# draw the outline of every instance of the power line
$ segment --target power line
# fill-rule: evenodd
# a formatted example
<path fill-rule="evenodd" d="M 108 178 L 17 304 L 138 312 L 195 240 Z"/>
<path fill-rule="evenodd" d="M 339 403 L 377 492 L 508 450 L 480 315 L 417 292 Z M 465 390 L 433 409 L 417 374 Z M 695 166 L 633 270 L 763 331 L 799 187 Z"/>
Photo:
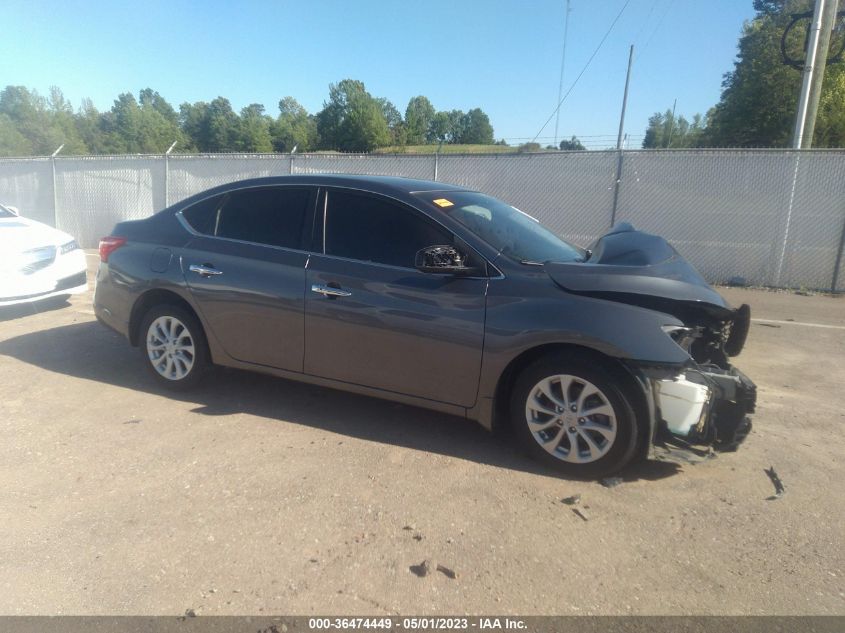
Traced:
<path fill-rule="evenodd" d="M 591 63 L 602 47 L 604 43 L 630 2 L 630 0 L 626 0 L 624 4 L 612 22 L 596 48 L 564 96 L 559 102 L 557 106 L 535 136 L 532 142 L 536 140 L 555 115 L 559 110 L 563 103 L 572 91 Z"/>
<path fill-rule="evenodd" d="M 654 29 L 643 47 L 637 56 L 637 58 L 641 57 L 644 54 L 653 38 L 660 28 L 660 27 L 674 4 L 675 0 L 670 0 L 670 1 L 657 23 Z"/>
<path fill-rule="evenodd" d="M 565 15 L 561 62 L 558 95 L 558 100 L 560 101 L 563 87 L 566 49 L 569 21 L 569 15 L 572 10 L 570 6 L 570 0 L 566 0 Z M 555 117 L 555 139 L 554 143 L 557 144 L 559 121 L 559 116 L 560 110 L 558 107 Z"/>

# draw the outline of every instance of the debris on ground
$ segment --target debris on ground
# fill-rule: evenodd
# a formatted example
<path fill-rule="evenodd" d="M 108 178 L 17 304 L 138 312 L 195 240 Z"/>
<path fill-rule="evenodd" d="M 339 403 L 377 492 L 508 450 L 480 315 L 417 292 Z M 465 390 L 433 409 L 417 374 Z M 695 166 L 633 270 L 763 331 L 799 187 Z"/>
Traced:
<path fill-rule="evenodd" d="M 581 494 L 576 494 L 562 499 L 561 502 L 565 504 L 570 506 L 579 504 L 581 499 Z"/>
<path fill-rule="evenodd" d="M 415 525 L 411 524 L 407 524 L 409 525 L 405 525 L 402 529 L 406 531 L 413 531 L 416 529 Z"/>
<path fill-rule="evenodd" d="M 572 512 L 575 514 L 585 522 L 589 520 L 588 518 L 580 509 L 576 508 L 572 508 Z"/>
<path fill-rule="evenodd" d="M 775 488 L 775 495 L 768 497 L 767 500 L 774 500 L 779 498 L 783 495 L 785 491 L 785 487 L 780 478 L 772 466 L 770 466 L 769 469 L 764 469 L 764 471 L 772 482 Z"/>
<path fill-rule="evenodd" d="M 600 480 L 601 485 L 607 488 L 611 488 L 616 486 L 622 483 L 623 479 L 620 477 L 608 477 Z"/>
<path fill-rule="evenodd" d="M 744 277 L 740 276 L 733 276 L 728 280 L 727 285 L 730 287 L 745 287 L 749 285 L 747 281 Z"/>
<path fill-rule="evenodd" d="M 766 322 L 758 322 L 757 324 L 764 327 L 776 328 L 780 328 L 781 326 L 780 325 Z"/>
<path fill-rule="evenodd" d="M 190 608 L 185 611 L 184 615 L 180 618 L 183 622 L 186 618 L 193 618 L 197 617 L 195 610 L 191 608 Z"/>
<path fill-rule="evenodd" d="M 421 541 L 423 538 L 424 537 L 420 534 L 418 533 L 413 535 L 413 539 L 417 541 Z"/>
<path fill-rule="evenodd" d="M 451 569 L 440 564 L 437 564 L 436 570 L 442 573 L 452 580 L 458 578 L 456 572 Z"/>
<path fill-rule="evenodd" d="M 425 560 L 418 565 L 412 565 L 408 568 L 412 573 L 419 577 L 425 577 L 431 572 L 429 560 Z"/>

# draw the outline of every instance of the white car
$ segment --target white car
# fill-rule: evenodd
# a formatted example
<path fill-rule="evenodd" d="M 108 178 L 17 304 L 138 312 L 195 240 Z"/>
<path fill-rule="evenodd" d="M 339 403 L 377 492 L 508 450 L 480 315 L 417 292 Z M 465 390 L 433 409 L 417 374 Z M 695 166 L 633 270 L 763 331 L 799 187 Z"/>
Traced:
<path fill-rule="evenodd" d="M 85 255 L 72 236 L 42 223 L 19 216 L 17 209 L 0 205 L 0 306 L 22 303 L 53 297 L 81 293 L 87 290 L 87 269 Z"/>

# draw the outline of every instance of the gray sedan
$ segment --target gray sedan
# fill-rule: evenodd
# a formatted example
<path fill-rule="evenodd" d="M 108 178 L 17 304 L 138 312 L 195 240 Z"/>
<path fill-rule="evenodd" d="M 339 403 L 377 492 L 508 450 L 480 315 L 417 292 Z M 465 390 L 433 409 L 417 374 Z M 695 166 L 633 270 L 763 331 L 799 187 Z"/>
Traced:
<path fill-rule="evenodd" d="M 735 310 L 663 239 L 620 224 L 586 250 L 565 242 L 527 214 L 495 198 L 457 186 L 402 178 L 313 175 L 258 179 L 231 183 L 188 198 L 146 219 L 119 223 L 101 243 L 94 307 L 98 319 L 139 347 L 148 370 L 160 384 L 177 390 L 194 386 L 212 364 L 241 368 L 411 404 L 474 419 L 489 429 L 508 424 L 528 453 L 569 475 L 595 477 L 612 473 L 662 445 L 698 452 L 709 446 L 733 451 L 749 431 L 756 398 L 755 385 L 728 361 L 742 350 L 750 319 L 747 305 Z"/>

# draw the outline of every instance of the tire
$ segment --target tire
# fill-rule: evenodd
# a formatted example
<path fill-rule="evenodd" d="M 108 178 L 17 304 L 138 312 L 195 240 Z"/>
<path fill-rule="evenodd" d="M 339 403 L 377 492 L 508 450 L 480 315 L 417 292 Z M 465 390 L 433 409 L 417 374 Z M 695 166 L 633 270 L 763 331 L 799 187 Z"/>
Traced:
<path fill-rule="evenodd" d="M 537 460 L 564 474 L 580 478 L 600 478 L 617 472 L 629 463 L 635 454 L 638 436 L 636 418 L 629 400 L 614 377 L 591 357 L 559 354 L 542 358 L 528 366 L 517 378 L 511 396 L 510 417 L 515 434 L 526 451 Z"/>
<path fill-rule="evenodd" d="M 147 368 L 158 383 L 171 390 L 186 390 L 194 387 L 199 383 L 210 363 L 207 341 L 202 328 L 195 316 L 179 306 L 168 304 L 161 304 L 153 307 L 147 312 L 141 322 L 139 346 Z"/>

